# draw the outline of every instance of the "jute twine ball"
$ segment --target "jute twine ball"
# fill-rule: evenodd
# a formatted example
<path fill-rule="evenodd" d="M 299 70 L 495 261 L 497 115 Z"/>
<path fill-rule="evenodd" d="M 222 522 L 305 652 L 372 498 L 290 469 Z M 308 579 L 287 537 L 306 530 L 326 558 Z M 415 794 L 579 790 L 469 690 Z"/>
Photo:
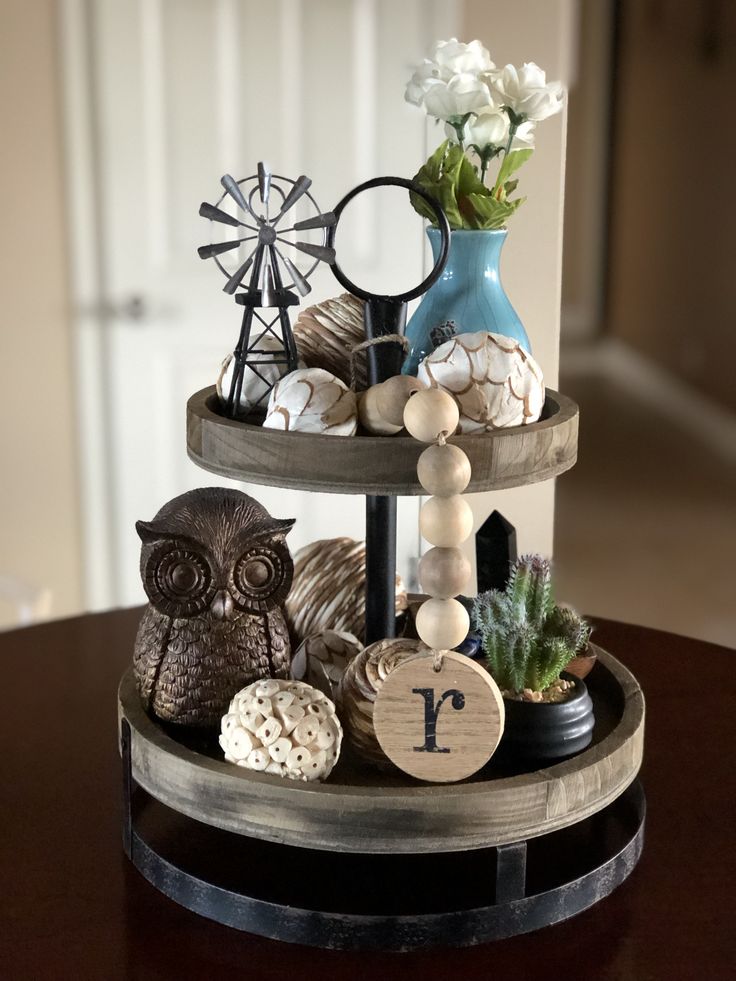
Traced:
<path fill-rule="evenodd" d="M 346 631 L 361 639 L 365 629 L 365 543 L 345 537 L 314 541 L 294 554 L 294 574 L 292 586 L 285 605 L 287 620 L 292 637 L 297 644 L 311 635 L 325 630 Z M 397 615 L 407 608 L 408 602 L 402 579 L 397 574 L 395 607 Z"/>
<path fill-rule="evenodd" d="M 304 640 L 293 655 L 291 663 L 291 674 L 293 678 L 304 681 L 334 700 L 340 682 L 349 662 L 363 650 L 363 645 L 353 634 L 343 631 L 326 630 L 308 637 Z"/>
<path fill-rule="evenodd" d="M 354 658 L 348 665 L 338 691 L 337 703 L 346 738 L 357 755 L 364 761 L 380 767 L 391 768 L 391 764 L 378 742 L 373 725 L 373 712 L 376 695 L 386 677 L 399 665 L 412 658 L 428 653 L 425 646 L 418 640 L 399 638 L 381 640 L 371 645 Z"/>
<path fill-rule="evenodd" d="M 412 436 L 420 442 L 434 443 L 442 433 L 449 437 L 458 426 L 459 412 L 457 405 L 451 395 L 436 388 L 428 388 L 414 393 L 407 401 L 403 416 L 404 426 Z"/>
<path fill-rule="evenodd" d="M 363 312 L 365 302 L 348 293 L 344 293 L 339 296 L 311 306 L 301 312 L 293 328 L 293 332 L 299 356 L 306 366 L 326 369 L 342 380 L 346 385 L 350 385 L 351 377 L 350 361 L 352 348 L 365 340 Z M 366 353 L 362 351 L 355 356 L 356 390 L 361 390 L 367 387 L 367 370 Z"/>
<path fill-rule="evenodd" d="M 305 781 L 323 780 L 328 776 L 338 759 L 342 740 L 342 728 L 333 703 L 320 691 L 302 682 L 278 679 L 265 679 L 247 686 L 233 697 L 226 715 L 222 718 L 219 742 L 227 761 L 252 770 Z"/>
<path fill-rule="evenodd" d="M 433 547 L 421 557 L 418 570 L 419 581 L 423 589 L 429 596 L 444 599 L 450 598 L 462 593 L 470 578 L 472 571 L 470 562 L 458 547 Z"/>
<path fill-rule="evenodd" d="M 421 605 L 416 615 L 416 631 L 422 641 L 433 650 L 449 650 L 460 644 L 467 636 L 470 624 L 468 612 L 462 604 L 455 599 L 430 598 Z"/>
<path fill-rule="evenodd" d="M 448 443 L 431 445 L 422 452 L 417 463 L 417 473 L 420 484 L 429 494 L 444 497 L 460 494 L 466 489 L 471 477 L 471 467 L 469 459 L 463 450 L 454 445 Z"/>

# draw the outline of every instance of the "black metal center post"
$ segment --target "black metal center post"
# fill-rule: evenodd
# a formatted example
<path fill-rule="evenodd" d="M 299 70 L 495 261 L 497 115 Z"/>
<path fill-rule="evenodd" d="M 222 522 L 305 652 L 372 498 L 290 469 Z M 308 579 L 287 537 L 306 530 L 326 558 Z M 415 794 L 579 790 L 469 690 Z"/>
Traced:
<path fill-rule="evenodd" d="M 441 235 L 440 251 L 434 266 L 427 277 L 415 288 L 394 296 L 371 293 L 354 284 L 341 269 L 336 258 L 331 268 L 336 278 L 346 290 L 366 302 L 364 317 L 366 340 L 372 340 L 391 335 L 403 337 L 406 325 L 407 303 L 425 293 L 441 275 L 449 254 L 450 232 L 448 220 L 440 204 L 413 181 L 398 177 L 381 177 L 367 181 L 348 192 L 334 209 L 335 223 L 328 231 L 327 246 L 334 249 L 336 231 L 345 206 L 362 191 L 384 186 L 396 186 L 404 188 L 424 199 L 434 212 Z M 366 497 L 366 556 L 365 645 L 395 636 L 396 520 L 396 496 L 372 495 Z M 405 350 L 400 342 L 387 342 L 367 347 L 369 385 L 374 385 L 401 373 Z"/>

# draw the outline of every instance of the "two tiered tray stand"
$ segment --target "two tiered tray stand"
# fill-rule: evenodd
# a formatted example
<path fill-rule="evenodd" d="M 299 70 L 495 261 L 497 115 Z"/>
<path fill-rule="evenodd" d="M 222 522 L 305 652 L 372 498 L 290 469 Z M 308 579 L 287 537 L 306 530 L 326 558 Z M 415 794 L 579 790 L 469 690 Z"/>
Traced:
<path fill-rule="evenodd" d="M 431 785 L 362 768 L 345 749 L 327 784 L 294 782 L 224 763 L 219 749 L 162 726 L 143 712 L 131 671 L 121 679 L 119 702 L 124 790 L 124 847 L 131 861 L 156 888 L 187 908 L 232 927 L 284 941 L 331 948 L 406 950 L 434 945 L 471 945 L 523 933 L 566 919 L 604 898 L 630 874 L 642 850 L 645 803 L 637 775 L 642 757 L 645 703 L 632 674 L 609 653 L 597 648 L 597 662 L 586 682 L 594 703 L 596 723 L 592 745 L 573 759 L 530 772 L 491 763 L 472 778 L 456 785 Z M 189 399 L 187 444 L 190 457 L 207 471 L 248 482 L 317 492 L 362 494 L 367 496 L 368 592 L 372 591 L 370 551 L 386 538 L 381 525 L 382 499 L 423 493 L 415 473 L 421 445 L 410 437 L 338 437 L 275 431 L 223 417 L 214 389 L 205 389 Z M 549 479 L 574 466 L 577 450 L 578 406 L 564 396 L 550 390 L 539 422 L 480 435 L 451 437 L 470 457 L 473 475 L 468 492 L 494 490 Z M 393 621 L 393 600 L 375 583 L 385 607 L 385 622 Z"/>

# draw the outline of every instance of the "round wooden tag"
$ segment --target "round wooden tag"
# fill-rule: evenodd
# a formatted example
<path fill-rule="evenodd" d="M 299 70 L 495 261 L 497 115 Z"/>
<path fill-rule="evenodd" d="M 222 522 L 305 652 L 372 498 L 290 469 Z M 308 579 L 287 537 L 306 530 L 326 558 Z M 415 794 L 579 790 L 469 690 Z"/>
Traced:
<path fill-rule="evenodd" d="M 450 651 L 442 654 L 440 671 L 435 670 L 435 660 L 432 654 L 411 659 L 400 665 L 387 676 L 377 693 L 373 717 L 374 729 L 382 749 L 397 767 L 418 779 L 435 782 L 451 782 L 464 779 L 479 770 L 492 756 L 502 735 L 504 723 L 504 704 L 499 688 L 485 669 L 464 655 Z"/>

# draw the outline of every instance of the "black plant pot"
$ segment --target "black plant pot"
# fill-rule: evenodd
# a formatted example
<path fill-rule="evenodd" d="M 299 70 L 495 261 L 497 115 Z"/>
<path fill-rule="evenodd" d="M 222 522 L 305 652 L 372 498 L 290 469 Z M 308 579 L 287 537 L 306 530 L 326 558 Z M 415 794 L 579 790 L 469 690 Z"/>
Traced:
<path fill-rule="evenodd" d="M 544 764 L 570 756 L 586 748 L 591 742 L 594 723 L 593 704 L 584 682 L 579 678 L 563 673 L 562 677 L 575 683 L 575 688 L 565 701 L 553 703 L 539 703 L 504 699 L 506 716 L 504 732 L 498 750 L 499 759 L 509 763 Z"/>

